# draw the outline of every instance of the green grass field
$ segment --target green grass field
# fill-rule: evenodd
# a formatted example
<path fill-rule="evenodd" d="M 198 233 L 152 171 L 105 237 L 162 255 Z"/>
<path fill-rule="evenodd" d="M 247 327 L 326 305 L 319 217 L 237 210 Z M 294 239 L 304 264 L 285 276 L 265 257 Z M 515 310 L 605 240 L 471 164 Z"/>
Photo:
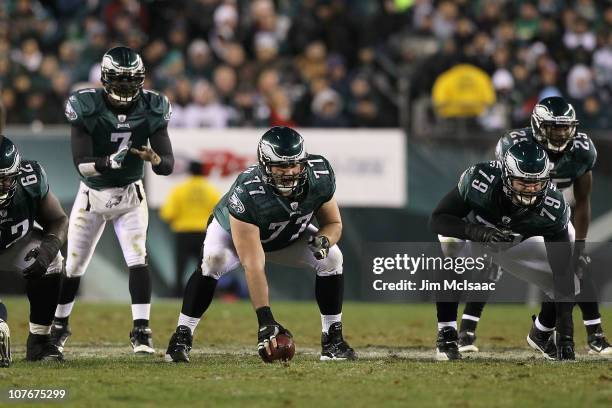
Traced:
<path fill-rule="evenodd" d="M 579 361 L 574 363 L 549 363 L 529 350 L 524 339 L 530 326 L 532 309 L 522 306 L 489 305 L 480 324 L 478 344 L 483 352 L 459 362 L 439 363 L 432 360 L 435 337 L 435 309 L 433 305 L 393 305 L 346 303 L 344 310 L 345 337 L 362 357 L 358 362 L 318 362 L 320 321 L 316 303 L 274 303 L 275 317 L 293 332 L 297 348 L 296 358 L 287 366 L 262 364 L 255 352 L 256 320 L 248 303 L 227 304 L 215 302 L 196 331 L 191 363 L 180 365 L 163 363 L 162 356 L 175 324 L 180 306 L 178 302 L 160 301 L 154 303 L 151 322 L 157 354 L 151 357 L 134 357 L 129 347 L 128 334 L 131 325 L 129 305 L 115 304 L 77 303 L 71 322 L 73 334 L 65 350 L 66 363 L 27 363 L 23 361 L 27 327 L 28 305 L 24 299 L 5 299 L 9 311 L 15 363 L 8 369 L 0 369 L 0 406 L 12 407 L 25 405 L 7 399 L 8 389 L 66 389 L 68 399 L 55 405 L 99 407 L 259 406 L 264 407 L 392 406 L 497 407 L 584 407 L 612 406 L 612 360 L 586 355 L 584 328 L 576 314 L 576 336 Z M 605 325 L 612 334 L 612 311 L 607 309 Z"/>

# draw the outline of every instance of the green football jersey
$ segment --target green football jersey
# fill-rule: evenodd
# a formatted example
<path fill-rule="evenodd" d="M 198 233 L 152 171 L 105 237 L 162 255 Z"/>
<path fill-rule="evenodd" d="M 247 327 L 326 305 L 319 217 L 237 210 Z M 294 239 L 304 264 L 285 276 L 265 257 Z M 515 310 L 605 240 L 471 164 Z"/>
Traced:
<path fill-rule="evenodd" d="M 551 178 L 558 188 L 563 190 L 571 186 L 575 180 L 593 168 L 595 164 L 597 156 L 597 151 L 591 139 L 584 133 L 577 133 L 570 146 L 562 152 L 558 153 L 547 153 L 554 167 L 551 171 Z M 532 128 L 515 129 L 508 132 L 499 140 L 496 149 L 496 156 L 499 161 L 508 149 L 515 144 L 524 141 L 535 141 L 533 134 Z"/>
<path fill-rule="evenodd" d="M 66 104 L 65 114 L 69 122 L 73 125 L 83 127 L 93 140 L 93 157 L 102 157 L 110 155 L 127 145 L 138 148 L 148 144 L 149 137 L 158 130 L 167 127 L 171 114 L 171 106 L 166 96 L 150 90 L 142 90 L 140 96 L 132 108 L 124 113 L 118 113 L 111 111 L 104 100 L 104 89 L 84 89 L 77 91 L 70 96 Z M 143 178 L 144 172 L 144 162 L 138 155 L 128 153 L 122 164 L 122 169 L 110 170 L 99 176 L 85 177 L 81 175 L 81 178 L 89 188 L 100 189 L 125 186 Z"/>
<path fill-rule="evenodd" d="M 22 160 L 21 165 L 21 173 L 18 178 L 15 194 L 7 207 L 0 207 L 0 251 L 4 250 L 8 248 L 30 233 L 34 227 L 34 222 L 37 215 L 41 202 L 46 196 L 49 190 L 46 174 L 43 168 L 35 161 Z"/>
<path fill-rule="evenodd" d="M 504 191 L 501 163 L 497 161 L 491 161 L 477 164 L 466 170 L 461 176 L 458 187 L 461 196 L 471 209 L 467 219 L 471 222 L 487 225 L 509 230 L 525 238 L 536 236 L 547 236 L 556 234 L 567 228 L 570 216 L 570 210 L 561 192 L 551 183 L 544 196 L 538 203 L 532 206 L 520 206 L 514 205 Z"/>
<path fill-rule="evenodd" d="M 223 228 L 230 232 L 229 214 L 240 220 L 258 226 L 260 231 L 260 239 L 265 252 L 281 249 L 288 246 L 301 236 L 320 207 L 334 196 L 335 188 L 335 176 L 330 164 L 323 156 L 309 155 L 307 161 L 307 181 L 304 191 L 298 200 L 294 200 L 278 195 L 273 187 L 263 182 L 263 175 L 258 165 L 253 165 L 241 173 L 225 195 L 221 198 L 214 211 L 214 216 Z"/>

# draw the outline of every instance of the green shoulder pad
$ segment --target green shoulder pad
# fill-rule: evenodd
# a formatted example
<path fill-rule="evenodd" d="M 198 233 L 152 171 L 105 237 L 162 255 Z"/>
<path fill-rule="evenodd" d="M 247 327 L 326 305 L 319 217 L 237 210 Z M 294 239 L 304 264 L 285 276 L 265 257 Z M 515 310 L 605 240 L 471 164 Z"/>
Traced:
<path fill-rule="evenodd" d="M 85 88 L 77 91 L 70 95 L 65 106 L 65 115 L 69 123 L 87 128 L 88 118 L 93 115 L 94 115 L 98 107 L 100 100 L 97 96 L 99 90 L 92 88 Z"/>
<path fill-rule="evenodd" d="M 46 173 L 43 167 L 37 161 L 23 160 L 21 164 L 21 173 L 19 179 L 20 183 L 24 189 L 35 201 L 39 201 L 46 197 L 49 190 L 49 187 Z"/>
<path fill-rule="evenodd" d="M 568 204 L 564 198 L 563 193 L 555 188 L 552 184 L 543 199 L 536 209 L 542 221 L 542 230 L 541 235 L 553 235 L 558 233 L 567 228 L 570 221 L 571 214 L 571 210 Z"/>
<path fill-rule="evenodd" d="M 311 179 L 311 185 L 314 185 L 317 191 L 326 203 L 334 196 L 336 188 L 335 174 L 329 161 L 324 157 L 320 155 L 309 155 L 307 161 L 309 176 Z"/>
<path fill-rule="evenodd" d="M 595 146 L 592 140 L 584 133 L 578 133 L 573 141 L 572 149 L 574 153 L 575 160 L 582 165 L 583 170 L 582 174 L 583 174 L 593 169 L 595 165 L 597 157 L 597 151 Z"/>
<path fill-rule="evenodd" d="M 143 89 L 142 94 L 143 99 L 151 115 L 150 122 L 150 128 L 152 133 L 159 129 L 167 127 L 167 126 L 172 114 L 172 108 L 168 98 L 164 95 L 155 91 Z"/>

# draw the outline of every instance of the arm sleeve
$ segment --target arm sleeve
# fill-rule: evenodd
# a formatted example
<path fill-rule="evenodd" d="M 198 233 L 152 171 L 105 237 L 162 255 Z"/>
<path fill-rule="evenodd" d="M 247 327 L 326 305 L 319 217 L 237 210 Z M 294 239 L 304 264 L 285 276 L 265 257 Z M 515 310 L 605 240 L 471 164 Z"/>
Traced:
<path fill-rule="evenodd" d="M 93 157 L 93 147 L 91 137 L 82 126 L 74 125 L 71 128 L 71 144 L 73 157 L 73 161 L 80 174 L 85 177 L 97 176 L 105 172 L 109 169 L 107 156 L 101 157 Z"/>
<path fill-rule="evenodd" d="M 169 175 L 173 172 L 174 164 L 174 158 L 171 144 L 167 129 L 167 127 L 163 127 L 154 132 L 150 139 L 151 148 L 160 156 L 161 162 L 156 166 L 151 166 L 154 172 L 159 175 Z"/>
<path fill-rule="evenodd" d="M 461 196 L 458 188 L 456 187 L 442 199 L 432 213 L 429 223 L 429 227 L 432 232 L 442 235 L 463 239 L 467 239 L 465 232 L 465 222 L 463 218 L 468 215 L 471 210 L 469 206 Z"/>

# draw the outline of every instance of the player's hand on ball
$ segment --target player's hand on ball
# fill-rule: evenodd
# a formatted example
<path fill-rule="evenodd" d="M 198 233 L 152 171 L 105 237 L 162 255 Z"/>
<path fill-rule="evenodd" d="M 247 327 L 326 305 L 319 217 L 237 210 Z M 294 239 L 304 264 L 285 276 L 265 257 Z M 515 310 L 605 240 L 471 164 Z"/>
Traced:
<path fill-rule="evenodd" d="M 140 150 L 136 148 L 130 148 L 130 152 L 139 156 L 142 160 L 150 162 L 155 166 L 159 165 L 161 163 L 161 159 L 159 155 L 148 146 L 141 146 Z"/>
<path fill-rule="evenodd" d="M 258 352 L 263 361 L 270 363 L 279 359 L 289 359 L 287 358 L 283 358 L 278 352 L 278 345 L 277 337 L 283 336 L 292 337 L 291 333 L 281 325 L 275 322 L 274 324 L 260 326 L 258 332 Z"/>
<path fill-rule="evenodd" d="M 316 259 L 320 260 L 324 259 L 328 256 L 330 245 L 329 239 L 324 236 L 321 235 L 317 236 L 311 236 L 308 241 L 308 246 L 313 253 Z"/>

